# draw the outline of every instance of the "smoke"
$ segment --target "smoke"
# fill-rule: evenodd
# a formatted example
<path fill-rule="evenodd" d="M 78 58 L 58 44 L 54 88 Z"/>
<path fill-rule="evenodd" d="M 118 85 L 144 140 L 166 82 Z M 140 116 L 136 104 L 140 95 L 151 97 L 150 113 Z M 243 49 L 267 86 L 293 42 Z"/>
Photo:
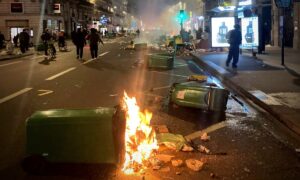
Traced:
<path fill-rule="evenodd" d="M 147 29 L 159 28 L 165 30 L 169 30 L 171 29 L 170 25 L 175 24 L 174 20 L 176 16 L 176 11 L 178 4 L 176 1 L 162 0 L 152 0 L 150 1 L 139 1 L 138 6 L 137 16 L 142 20 L 145 27 Z"/>

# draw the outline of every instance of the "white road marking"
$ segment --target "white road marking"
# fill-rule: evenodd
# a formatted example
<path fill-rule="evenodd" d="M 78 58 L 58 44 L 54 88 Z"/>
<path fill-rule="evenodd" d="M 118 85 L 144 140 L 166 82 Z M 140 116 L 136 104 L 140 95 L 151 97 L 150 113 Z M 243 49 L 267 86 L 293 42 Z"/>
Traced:
<path fill-rule="evenodd" d="M 34 88 L 27 88 L 23 89 L 10 95 L 5 97 L 1 99 L 0 100 L 0 104 L 10 100 L 14 98 L 27 92 L 33 89 Z"/>
<path fill-rule="evenodd" d="M 109 53 L 109 51 L 107 52 L 105 52 L 99 55 L 99 57 L 101 57 Z"/>
<path fill-rule="evenodd" d="M 160 74 L 172 76 L 176 76 L 180 77 L 187 78 L 188 76 L 181 75 L 173 74 L 166 73 L 157 71 L 150 71 L 153 72 Z"/>
<path fill-rule="evenodd" d="M 67 73 L 76 69 L 76 67 L 71 67 L 73 68 L 70 68 L 62 72 L 52 76 L 46 79 L 48 81 L 55 79 L 58 77 L 63 75 Z"/>
<path fill-rule="evenodd" d="M 0 67 L 8 66 L 11 65 L 23 62 L 24 61 L 15 61 L 17 62 L 13 62 L 5 64 L 1 64 Z"/>
<path fill-rule="evenodd" d="M 87 64 L 95 60 L 96 59 L 90 59 L 86 61 L 81 64 Z"/>
<path fill-rule="evenodd" d="M 42 93 L 38 94 L 38 96 L 42 96 L 50 94 L 54 92 L 55 91 L 47 90 L 37 90 Z"/>
<path fill-rule="evenodd" d="M 91 59 L 89 60 L 88 60 L 85 62 L 81 64 L 87 64 L 97 59 Z M 109 53 L 110 52 L 105 52 L 101 54 L 97 57 L 101 57 Z"/>

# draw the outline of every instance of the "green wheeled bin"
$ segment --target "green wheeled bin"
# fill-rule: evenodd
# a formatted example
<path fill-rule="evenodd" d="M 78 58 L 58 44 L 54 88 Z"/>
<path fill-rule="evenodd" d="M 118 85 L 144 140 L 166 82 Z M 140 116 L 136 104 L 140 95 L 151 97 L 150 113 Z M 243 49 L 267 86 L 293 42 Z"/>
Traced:
<path fill-rule="evenodd" d="M 148 60 L 147 62 L 148 68 L 164 69 L 168 69 L 169 70 L 174 68 L 174 55 L 167 53 L 160 53 L 156 54 L 149 54 L 147 58 Z"/>
<path fill-rule="evenodd" d="M 225 89 L 217 87 L 217 86 L 207 83 L 191 81 L 192 82 L 177 83 L 172 86 L 170 92 L 170 102 L 180 106 L 186 107 L 197 108 L 210 111 L 225 111 L 228 99 L 229 91 Z"/>
<path fill-rule="evenodd" d="M 94 164 L 100 164 L 117 165 L 123 161 L 125 128 L 126 123 L 124 113 L 116 108 L 96 108 L 98 109 L 75 110 L 64 110 L 60 109 L 56 110 L 37 111 L 32 116 L 27 119 L 26 126 L 27 141 L 26 145 L 27 155 L 23 162 L 23 167 L 25 171 L 32 173 L 37 173 L 39 166 L 46 163 L 81 164 L 85 164 L 89 165 Z"/>

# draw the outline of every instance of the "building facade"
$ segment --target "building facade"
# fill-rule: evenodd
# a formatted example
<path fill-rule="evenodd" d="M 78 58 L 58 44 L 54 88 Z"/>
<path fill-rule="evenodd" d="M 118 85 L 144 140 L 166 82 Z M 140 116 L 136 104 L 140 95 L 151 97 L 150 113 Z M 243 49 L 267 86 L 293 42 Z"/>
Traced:
<path fill-rule="evenodd" d="M 275 46 L 281 46 L 281 32 L 282 18 L 284 15 L 284 24 L 283 24 L 285 28 L 284 36 L 285 42 L 285 47 L 288 47 L 293 48 L 299 50 L 300 48 L 300 42 L 299 38 L 300 34 L 299 30 L 300 22 L 300 2 L 294 0 L 291 5 L 291 7 L 285 9 L 285 12 L 281 9 L 277 7 L 274 1 L 272 3 L 272 28 L 272 44 Z"/>
<path fill-rule="evenodd" d="M 86 27 L 92 23 L 93 15 L 94 4 L 91 3 L 85 0 L 13 0 L 0 0 L 0 30 L 5 36 L 5 40 L 10 40 L 24 29 L 29 29 L 32 43 L 37 44 L 40 40 L 40 36 L 44 29 L 48 28 L 52 33 L 59 31 L 65 31 L 67 35 L 70 35 L 71 31 L 76 29 L 78 27 Z"/>

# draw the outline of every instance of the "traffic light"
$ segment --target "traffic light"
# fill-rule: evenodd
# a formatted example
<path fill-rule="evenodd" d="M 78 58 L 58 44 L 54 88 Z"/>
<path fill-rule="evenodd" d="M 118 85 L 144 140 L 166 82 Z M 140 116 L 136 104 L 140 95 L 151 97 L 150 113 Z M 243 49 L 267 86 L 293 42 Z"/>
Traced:
<path fill-rule="evenodd" d="M 187 20 L 187 15 L 184 10 L 180 10 L 178 17 L 178 20 L 179 18 L 180 22 L 185 22 L 183 21 Z"/>

